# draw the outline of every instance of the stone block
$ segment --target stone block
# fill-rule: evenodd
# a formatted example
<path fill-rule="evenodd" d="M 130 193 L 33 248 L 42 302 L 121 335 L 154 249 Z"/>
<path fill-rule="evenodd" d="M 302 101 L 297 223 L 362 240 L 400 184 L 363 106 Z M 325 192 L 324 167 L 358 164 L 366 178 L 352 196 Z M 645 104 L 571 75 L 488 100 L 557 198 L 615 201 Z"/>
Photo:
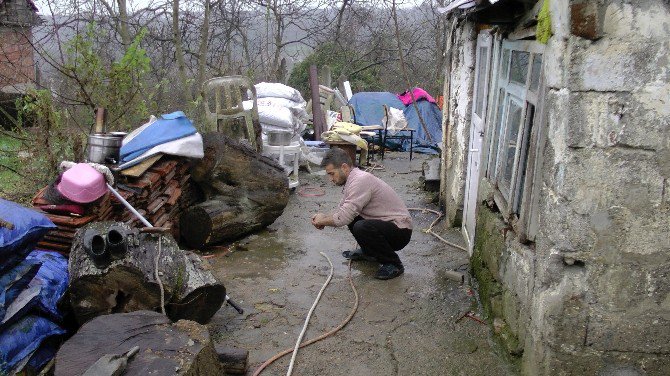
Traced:
<path fill-rule="evenodd" d="M 645 91 L 629 93 L 615 92 L 574 92 L 569 94 L 567 109 L 568 122 L 566 127 L 563 131 L 567 146 L 572 148 L 597 147 L 609 147 L 620 146 L 645 150 L 656 150 L 662 148 L 662 142 L 669 129 L 668 118 L 670 111 L 667 106 L 659 106 L 653 98 L 661 98 L 670 96 L 670 84 L 658 86 L 645 86 Z"/>
<path fill-rule="evenodd" d="M 501 258 L 506 249 L 506 243 L 503 234 L 503 229 L 508 227 L 501 219 L 499 213 L 494 213 L 487 207 L 480 204 L 477 211 L 475 240 L 475 244 L 473 252 L 496 280 L 501 283 L 500 264 Z"/>
<path fill-rule="evenodd" d="M 570 5 L 570 31 L 572 35 L 591 40 L 598 40 L 602 35 L 601 25 L 598 7 L 596 3 L 584 1 L 582 2 L 572 2 Z"/>
<path fill-rule="evenodd" d="M 566 157 L 564 174 L 561 186 L 556 184 L 554 188 L 557 194 L 569 201 L 570 210 L 579 215 L 587 215 L 614 206 L 621 206 L 627 208 L 636 215 L 644 215 L 652 208 L 657 207 L 661 204 L 663 191 L 663 177 L 659 175 L 654 153 L 644 150 L 639 150 L 622 147 L 607 149 L 579 149 L 571 151 Z M 569 211 L 565 215 L 572 215 Z"/>
<path fill-rule="evenodd" d="M 651 265 L 664 262 L 667 252 L 670 248 L 670 238 L 664 234 L 670 226 L 670 208 L 666 206 L 655 208 L 650 207 L 645 214 L 634 213 L 628 208 L 620 206 L 613 206 L 603 211 L 593 212 L 590 216 L 590 226 L 596 237 L 598 246 L 593 255 L 604 263 L 618 263 L 625 261 L 644 262 Z"/>
<path fill-rule="evenodd" d="M 501 267 L 501 275 L 503 283 L 516 297 L 519 302 L 517 305 L 525 306 L 529 306 L 532 299 L 535 275 L 535 258 L 534 251 L 528 247 L 513 240 L 508 241 L 508 248 L 504 255 Z"/>
<path fill-rule="evenodd" d="M 566 81 L 568 49 L 568 44 L 564 39 L 558 38 L 550 38 L 545 48 L 543 56 L 544 68 L 544 77 L 546 86 L 555 89 L 565 87 Z"/>
<path fill-rule="evenodd" d="M 549 2 L 552 31 L 554 37 L 560 39 L 567 39 L 570 32 L 570 13 L 569 0 L 554 0 Z"/>
<path fill-rule="evenodd" d="M 663 5 L 664 0 L 649 0 L 637 2 L 620 1 L 611 1 L 606 5 L 602 11 L 602 18 L 603 32 L 609 37 L 613 37 L 625 39 L 644 39 L 667 40 L 668 34 L 670 27 L 670 11 L 665 3 Z"/>
<path fill-rule="evenodd" d="M 632 91 L 643 88 L 647 83 L 665 79 L 665 72 L 660 67 L 667 65 L 668 54 L 665 42 L 657 42 L 646 40 L 631 41 L 608 38 L 603 38 L 596 43 L 580 39 L 573 39 L 569 42 L 573 45 L 568 76 L 569 78 L 568 87 L 573 91 Z"/>

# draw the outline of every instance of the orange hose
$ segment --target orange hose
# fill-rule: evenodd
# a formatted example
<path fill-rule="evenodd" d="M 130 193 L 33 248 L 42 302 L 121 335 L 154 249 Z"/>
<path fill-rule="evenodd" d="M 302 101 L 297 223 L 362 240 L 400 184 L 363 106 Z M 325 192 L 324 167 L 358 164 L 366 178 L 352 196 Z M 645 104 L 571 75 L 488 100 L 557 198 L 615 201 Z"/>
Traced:
<path fill-rule="evenodd" d="M 347 325 L 356 313 L 358 307 L 359 301 L 358 293 L 353 283 L 351 276 L 351 260 L 349 260 L 349 267 L 348 278 L 355 297 L 355 303 L 349 316 L 337 327 L 328 332 L 323 334 L 318 337 L 308 340 L 300 344 L 299 349 L 309 345 L 326 338 L 337 332 Z M 293 352 L 294 348 L 289 348 L 275 355 L 263 363 L 253 374 L 253 376 L 259 376 L 263 370 L 275 361 L 288 354 Z"/>

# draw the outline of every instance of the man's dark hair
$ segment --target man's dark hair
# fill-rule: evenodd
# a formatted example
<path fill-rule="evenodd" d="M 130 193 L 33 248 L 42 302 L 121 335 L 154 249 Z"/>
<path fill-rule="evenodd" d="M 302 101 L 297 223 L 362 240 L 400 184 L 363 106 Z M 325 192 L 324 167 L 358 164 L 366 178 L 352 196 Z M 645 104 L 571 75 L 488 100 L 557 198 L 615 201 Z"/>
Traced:
<path fill-rule="evenodd" d="M 348 153 L 343 150 L 339 148 L 331 148 L 326 154 L 323 159 L 321 163 L 321 167 L 325 167 L 330 164 L 336 168 L 340 168 L 343 163 L 345 163 L 350 166 L 353 167 L 352 161 Z"/>

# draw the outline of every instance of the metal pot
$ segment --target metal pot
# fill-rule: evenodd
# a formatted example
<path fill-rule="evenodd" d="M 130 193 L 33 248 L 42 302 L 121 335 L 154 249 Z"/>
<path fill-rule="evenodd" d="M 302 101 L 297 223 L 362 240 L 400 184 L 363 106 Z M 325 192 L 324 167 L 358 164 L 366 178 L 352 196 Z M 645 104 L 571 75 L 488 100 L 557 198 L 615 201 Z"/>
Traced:
<path fill-rule="evenodd" d="M 123 132 L 114 132 L 112 133 L 97 133 L 89 135 L 88 142 L 88 161 L 96 163 L 108 163 L 115 164 L 119 162 L 119 155 L 122 141 L 126 134 Z"/>
<path fill-rule="evenodd" d="M 293 133 L 289 131 L 272 130 L 267 132 L 268 138 L 267 136 L 267 141 L 268 145 L 273 146 L 286 146 L 290 145 Z"/>

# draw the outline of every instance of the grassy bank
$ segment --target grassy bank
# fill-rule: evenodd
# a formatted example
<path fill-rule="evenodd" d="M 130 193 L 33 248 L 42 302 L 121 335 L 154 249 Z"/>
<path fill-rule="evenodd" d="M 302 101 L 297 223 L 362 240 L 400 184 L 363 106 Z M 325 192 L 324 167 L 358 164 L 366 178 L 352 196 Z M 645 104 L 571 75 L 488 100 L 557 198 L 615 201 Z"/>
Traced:
<path fill-rule="evenodd" d="M 21 161 L 18 155 L 21 145 L 21 141 L 9 136 L 0 134 L 0 197 L 8 199 L 22 201 L 26 199 L 19 193 L 19 188 L 22 182 L 22 179 L 15 171 L 19 170 Z"/>

